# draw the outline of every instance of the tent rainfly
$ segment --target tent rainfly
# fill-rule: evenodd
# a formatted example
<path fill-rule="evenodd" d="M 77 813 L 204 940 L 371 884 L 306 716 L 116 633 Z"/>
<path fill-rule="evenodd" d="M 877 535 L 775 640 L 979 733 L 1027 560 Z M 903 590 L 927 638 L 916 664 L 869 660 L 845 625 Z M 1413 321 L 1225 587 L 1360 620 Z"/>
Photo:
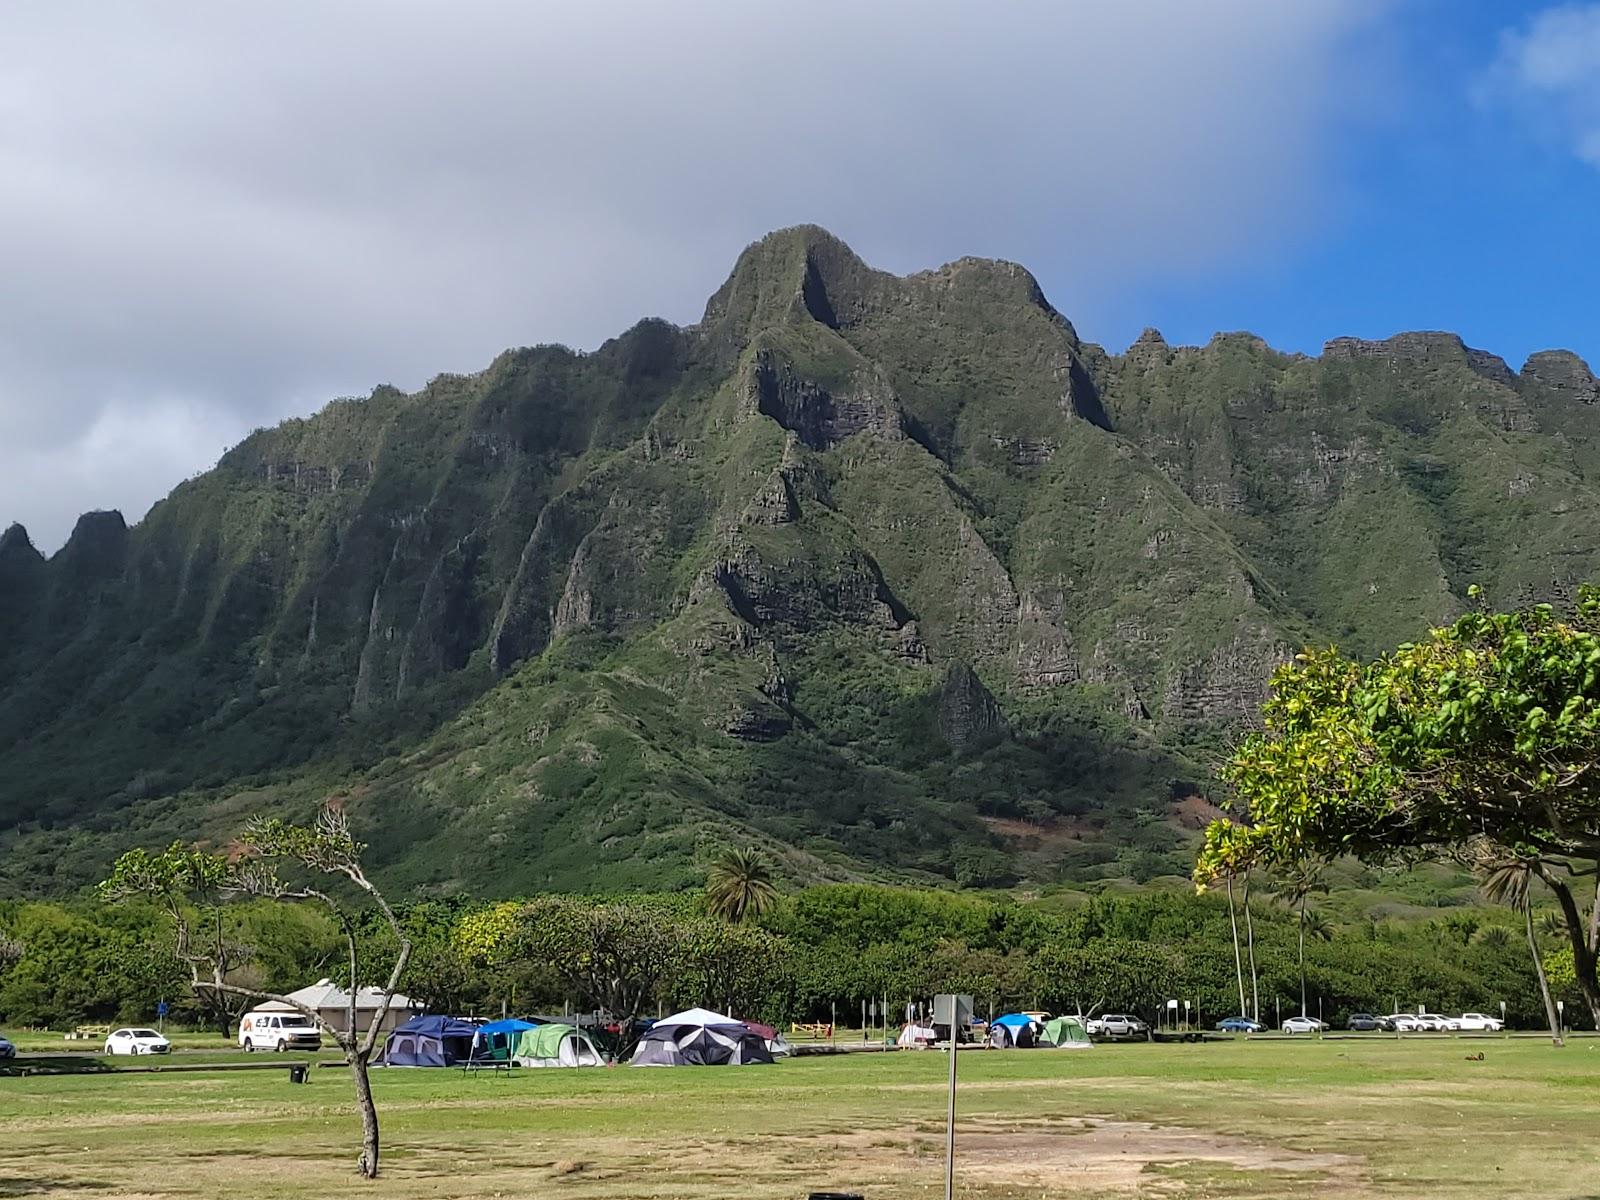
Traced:
<path fill-rule="evenodd" d="M 524 1032 L 538 1028 L 535 1023 L 513 1018 L 488 1023 L 477 1028 L 472 1054 L 473 1058 L 479 1061 L 510 1061 L 514 1055 L 520 1035 Z"/>
<path fill-rule="evenodd" d="M 606 1059 L 588 1033 L 567 1024 L 551 1023 L 524 1030 L 516 1040 L 513 1060 L 519 1067 L 582 1067 L 606 1065 Z"/>
<path fill-rule="evenodd" d="M 632 1066 L 742 1065 L 774 1062 L 764 1039 L 743 1023 L 725 1015 L 697 1008 L 662 1018 L 648 1030 L 635 1048 L 632 1060 Z"/>
<path fill-rule="evenodd" d="M 1091 1049 L 1093 1045 L 1080 1018 L 1073 1016 L 1060 1016 L 1045 1022 L 1042 1041 L 1044 1045 L 1055 1048 L 1072 1049 Z"/>
<path fill-rule="evenodd" d="M 1044 1030 L 1043 1025 L 1035 1019 L 1020 1013 L 1012 1013 L 996 1018 L 990 1028 L 989 1039 L 991 1046 L 1002 1049 L 1011 1048 L 1033 1048 L 1040 1043 Z"/>
<path fill-rule="evenodd" d="M 470 1059 L 478 1026 L 452 1017 L 437 1015 L 420 1015 L 396 1028 L 389 1036 L 385 1045 L 384 1061 L 390 1067 L 446 1067 Z"/>

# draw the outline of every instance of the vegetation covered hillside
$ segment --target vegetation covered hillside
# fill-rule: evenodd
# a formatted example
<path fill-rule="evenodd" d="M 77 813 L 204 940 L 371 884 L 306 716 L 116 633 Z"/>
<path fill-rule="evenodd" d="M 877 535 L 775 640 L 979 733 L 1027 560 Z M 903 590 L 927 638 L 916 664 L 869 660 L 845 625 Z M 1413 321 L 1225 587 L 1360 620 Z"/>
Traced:
<path fill-rule="evenodd" d="M 802 226 L 749 247 L 695 327 L 646 321 L 589 355 L 549 346 L 507 352 L 477 376 L 442 376 L 414 395 L 387 388 L 252 436 L 129 528 L 117 513 L 87 513 L 64 549 L 46 561 L 15 525 L 0 538 L 0 823 L 0 893 L 61 892 L 95 878 L 127 842 L 214 836 L 261 809 L 300 813 L 339 793 L 388 883 L 419 895 L 698 884 L 710 848 L 754 841 L 800 881 L 896 876 L 982 884 L 1186 873 L 1185 831 L 1206 818 L 1208 762 L 1258 706 L 1270 667 L 1301 642 L 1331 640 L 1365 654 L 1457 613 L 1474 582 L 1496 603 L 1564 596 L 1600 572 L 1600 404 L 1590 368 L 1564 351 L 1535 355 L 1520 372 L 1444 333 L 1330 343 L 1320 358 L 1278 354 L 1247 334 L 1175 349 L 1150 331 L 1121 356 L 1082 341 L 1020 266 L 971 258 L 904 279 L 873 270 L 825 231 Z"/>

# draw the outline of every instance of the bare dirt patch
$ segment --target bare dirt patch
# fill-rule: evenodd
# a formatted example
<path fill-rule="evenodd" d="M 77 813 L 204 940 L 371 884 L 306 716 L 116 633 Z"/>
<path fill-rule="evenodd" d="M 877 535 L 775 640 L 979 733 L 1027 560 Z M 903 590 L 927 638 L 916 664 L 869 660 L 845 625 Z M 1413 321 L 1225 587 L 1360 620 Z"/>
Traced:
<path fill-rule="evenodd" d="M 957 1130 L 957 1170 L 966 1187 L 1057 1188 L 1070 1185 L 1074 1194 L 1148 1191 L 1154 1171 L 1184 1165 L 1211 1164 L 1232 1172 L 1269 1173 L 1279 1178 L 1291 1176 L 1323 1195 L 1357 1183 L 1363 1161 L 1350 1155 L 1305 1152 L 1201 1130 L 1092 1117 L 1045 1121 L 968 1121 Z M 865 1170 L 887 1174 L 924 1172 L 944 1158 L 944 1137 L 925 1125 L 904 1133 L 883 1130 L 820 1138 L 835 1155 L 852 1157 Z"/>
<path fill-rule="evenodd" d="M 1185 829 L 1196 830 L 1204 829 L 1210 822 L 1223 816 L 1223 811 L 1200 795 L 1190 795 L 1174 801 L 1169 806 L 1169 817 Z"/>

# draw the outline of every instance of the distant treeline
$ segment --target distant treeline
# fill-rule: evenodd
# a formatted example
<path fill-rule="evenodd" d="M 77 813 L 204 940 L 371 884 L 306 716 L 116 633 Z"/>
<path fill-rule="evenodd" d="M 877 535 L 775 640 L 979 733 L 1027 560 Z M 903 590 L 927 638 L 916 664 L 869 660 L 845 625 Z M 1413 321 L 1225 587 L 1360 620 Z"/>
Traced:
<path fill-rule="evenodd" d="M 1055 1012 L 1134 1011 L 1153 1018 L 1167 999 L 1192 1000 L 1206 1025 L 1240 1010 L 1230 911 L 1222 897 L 1169 892 L 1027 900 L 869 885 L 827 885 L 788 894 L 756 922 L 734 926 L 708 916 L 698 894 L 539 898 L 512 902 L 439 900 L 413 904 L 403 913 L 417 950 L 402 989 L 434 1010 L 463 1014 L 536 1013 L 600 1006 L 645 1015 L 698 1003 L 779 1024 L 794 1020 L 859 1020 L 861 1001 L 887 999 L 891 1014 L 942 991 L 971 992 L 981 1012 L 1028 1008 Z M 0 904 L 0 937 L 11 951 L 0 965 L 0 1024 L 70 1028 L 88 1022 L 151 1020 L 161 1000 L 171 1005 L 170 1021 L 224 1027 L 239 1007 L 195 998 L 171 952 L 164 918 L 154 910 L 82 903 L 10 902 Z M 1498 1011 L 1503 1000 L 1513 1024 L 1534 1028 L 1543 1023 L 1529 949 L 1510 913 L 1472 909 L 1412 922 L 1312 923 L 1305 950 L 1308 1009 L 1335 1021 L 1356 1010 Z M 251 901 L 226 909 L 237 980 L 278 991 L 342 973 L 338 931 L 316 910 Z M 1257 896 L 1252 903 L 1257 981 L 1253 988 L 1242 931 L 1246 997 L 1258 992 L 1263 1020 L 1299 1010 L 1298 913 Z M 1560 949 L 1552 939 L 1544 949 L 1557 989 L 1564 987 Z"/>

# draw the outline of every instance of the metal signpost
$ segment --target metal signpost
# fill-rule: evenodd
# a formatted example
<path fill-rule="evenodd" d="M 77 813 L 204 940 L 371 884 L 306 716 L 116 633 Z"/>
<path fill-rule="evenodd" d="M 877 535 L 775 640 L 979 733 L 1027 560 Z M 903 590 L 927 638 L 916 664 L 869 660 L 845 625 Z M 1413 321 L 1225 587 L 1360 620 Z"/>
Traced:
<path fill-rule="evenodd" d="M 956 1106 L 957 1064 L 960 1030 L 972 1020 L 973 998 L 969 995 L 940 994 L 934 998 L 934 1025 L 945 1024 L 949 1029 L 949 1047 L 950 1063 L 947 1122 L 945 1200 L 954 1200 L 953 1182 Z"/>

